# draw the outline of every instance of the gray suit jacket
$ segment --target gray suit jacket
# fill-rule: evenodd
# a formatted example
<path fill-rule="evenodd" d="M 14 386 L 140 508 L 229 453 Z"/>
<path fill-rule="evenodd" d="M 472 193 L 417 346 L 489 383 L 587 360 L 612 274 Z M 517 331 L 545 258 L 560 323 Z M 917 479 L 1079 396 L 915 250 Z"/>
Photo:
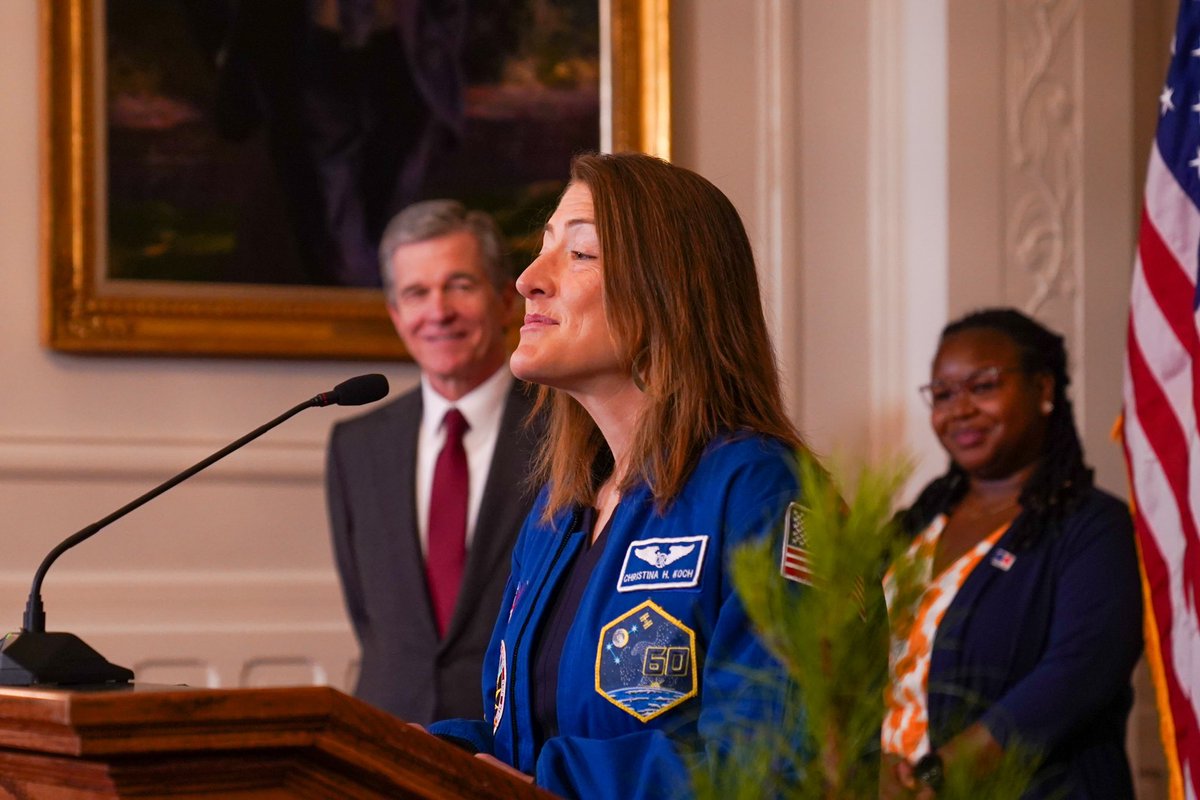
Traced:
<path fill-rule="evenodd" d="M 428 593 L 415 512 L 415 463 L 422 402 L 419 388 L 372 412 L 336 424 L 330 437 L 327 467 L 327 495 L 334 549 L 348 612 L 361 647 L 361 667 L 355 695 L 405 720 L 424 724 L 444 718 L 481 718 L 483 711 L 481 688 L 482 663 L 510 569 L 510 551 L 535 495 L 524 483 L 542 425 L 522 426 L 532 404 L 532 388 L 515 380 L 502 417 L 499 435 L 484 490 L 457 604 L 444 640 L 439 640 Z"/>

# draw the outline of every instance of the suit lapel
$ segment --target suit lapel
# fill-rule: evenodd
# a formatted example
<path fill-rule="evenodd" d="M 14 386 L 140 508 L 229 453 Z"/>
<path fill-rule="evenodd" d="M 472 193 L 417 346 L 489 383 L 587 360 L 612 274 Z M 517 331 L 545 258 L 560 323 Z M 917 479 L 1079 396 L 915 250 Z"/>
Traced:
<path fill-rule="evenodd" d="M 497 570 L 507 575 L 510 567 L 509 554 L 529 505 L 529 497 L 532 493 L 524 483 L 537 439 L 533 431 L 524 427 L 523 423 L 532 407 L 528 386 L 517 379 L 509 393 L 476 522 L 475 532 L 467 556 L 458 602 L 443 644 L 448 644 L 466 624 L 475 609 L 473 600 L 484 588 Z"/>
<path fill-rule="evenodd" d="M 420 393 L 416 392 L 411 401 L 394 404 L 381 440 L 386 445 L 375 448 L 377 462 L 373 477 L 380 482 L 377 493 L 387 534 L 380 550 L 384 563 L 378 567 L 395 577 L 394 583 L 400 608 L 407 609 L 415 624 L 427 625 L 429 635 L 436 639 L 437 635 L 425 577 L 424 560 L 420 547 L 415 492 L 415 467 L 422 408 Z"/>

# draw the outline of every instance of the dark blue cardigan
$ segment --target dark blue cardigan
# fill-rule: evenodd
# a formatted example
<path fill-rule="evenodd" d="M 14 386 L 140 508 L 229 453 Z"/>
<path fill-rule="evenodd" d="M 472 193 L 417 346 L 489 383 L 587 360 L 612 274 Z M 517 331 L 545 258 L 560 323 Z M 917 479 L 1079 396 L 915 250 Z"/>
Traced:
<path fill-rule="evenodd" d="M 1142 598 L 1132 523 L 1125 503 L 1106 493 L 1093 489 L 1078 509 L 1064 520 L 1060 529 L 1019 550 L 1014 542 L 1034 520 L 1023 512 L 989 554 L 969 576 L 946 612 L 935 638 L 929 681 L 930 739 L 936 749 L 975 720 L 981 720 L 1004 747 L 1015 741 L 1042 751 L 1045 760 L 1025 798 L 1133 798 L 1132 780 L 1124 746 L 1126 724 L 1132 703 L 1131 673 L 1142 651 Z M 1015 555 L 1007 570 L 1001 569 L 1006 559 L 999 548 Z"/>

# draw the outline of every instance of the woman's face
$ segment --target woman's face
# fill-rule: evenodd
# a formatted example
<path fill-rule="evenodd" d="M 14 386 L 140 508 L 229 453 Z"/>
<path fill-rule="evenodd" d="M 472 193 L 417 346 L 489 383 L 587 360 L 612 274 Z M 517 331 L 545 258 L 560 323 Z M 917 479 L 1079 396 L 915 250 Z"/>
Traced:
<path fill-rule="evenodd" d="M 605 387 L 631 382 L 630 372 L 623 365 L 606 318 L 603 300 L 603 260 L 595 224 L 592 197 L 587 185 L 571 183 L 544 230 L 541 252 L 517 279 L 517 291 L 525 298 L 526 314 L 520 332 L 520 342 L 511 359 L 510 366 L 517 378 L 558 388 L 574 395 L 603 392 Z"/>
<path fill-rule="evenodd" d="M 932 427 L 949 456 L 971 477 L 985 480 L 1006 478 L 1035 462 L 1042 453 L 1048 417 L 1047 405 L 1053 398 L 1053 378 L 1047 374 L 1030 375 L 1020 370 L 1019 352 L 1015 343 L 1003 333 L 988 329 L 971 329 L 948 336 L 943 340 L 934 360 L 930 387 Z"/>

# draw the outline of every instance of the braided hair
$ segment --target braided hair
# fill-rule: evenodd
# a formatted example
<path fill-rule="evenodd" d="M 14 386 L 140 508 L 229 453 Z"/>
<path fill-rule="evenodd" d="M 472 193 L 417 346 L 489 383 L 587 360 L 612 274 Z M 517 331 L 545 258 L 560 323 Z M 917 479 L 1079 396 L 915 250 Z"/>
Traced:
<path fill-rule="evenodd" d="M 1053 380 L 1053 408 L 1048 418 L 1041 459 L 1020 493 L 1018 501 L 1023 511 L 1033 517 L 1031 525 L 1023 526 L 1024 536 L 1014 545 L 1029 545 L 1041 532 L 1055 529 L 1064 516 L 1078 506 L 1093 485 L 1093 470 L 1086 466 L 1067 391 L 1070 379 L 1067 369 L 1067 356 L 1063 338 L 1017 310 L 1009 308 L 992 308 L 974 312 L 946 325 L 938 343 L 955 334 L 971 330 L 986 329 L 1002 334 L 1015 344 L 1018 350 L 1021 370 L 1028 374 L 1049 374 Z M 952 460 L 948 470 L 924 489 L 911 507 L 900 513 L 899 520 L 906 533 L 914 534 L 928 525 L 933 518 L 952 509 L 964 496 L 968 487 L 967 474 Z"/>

